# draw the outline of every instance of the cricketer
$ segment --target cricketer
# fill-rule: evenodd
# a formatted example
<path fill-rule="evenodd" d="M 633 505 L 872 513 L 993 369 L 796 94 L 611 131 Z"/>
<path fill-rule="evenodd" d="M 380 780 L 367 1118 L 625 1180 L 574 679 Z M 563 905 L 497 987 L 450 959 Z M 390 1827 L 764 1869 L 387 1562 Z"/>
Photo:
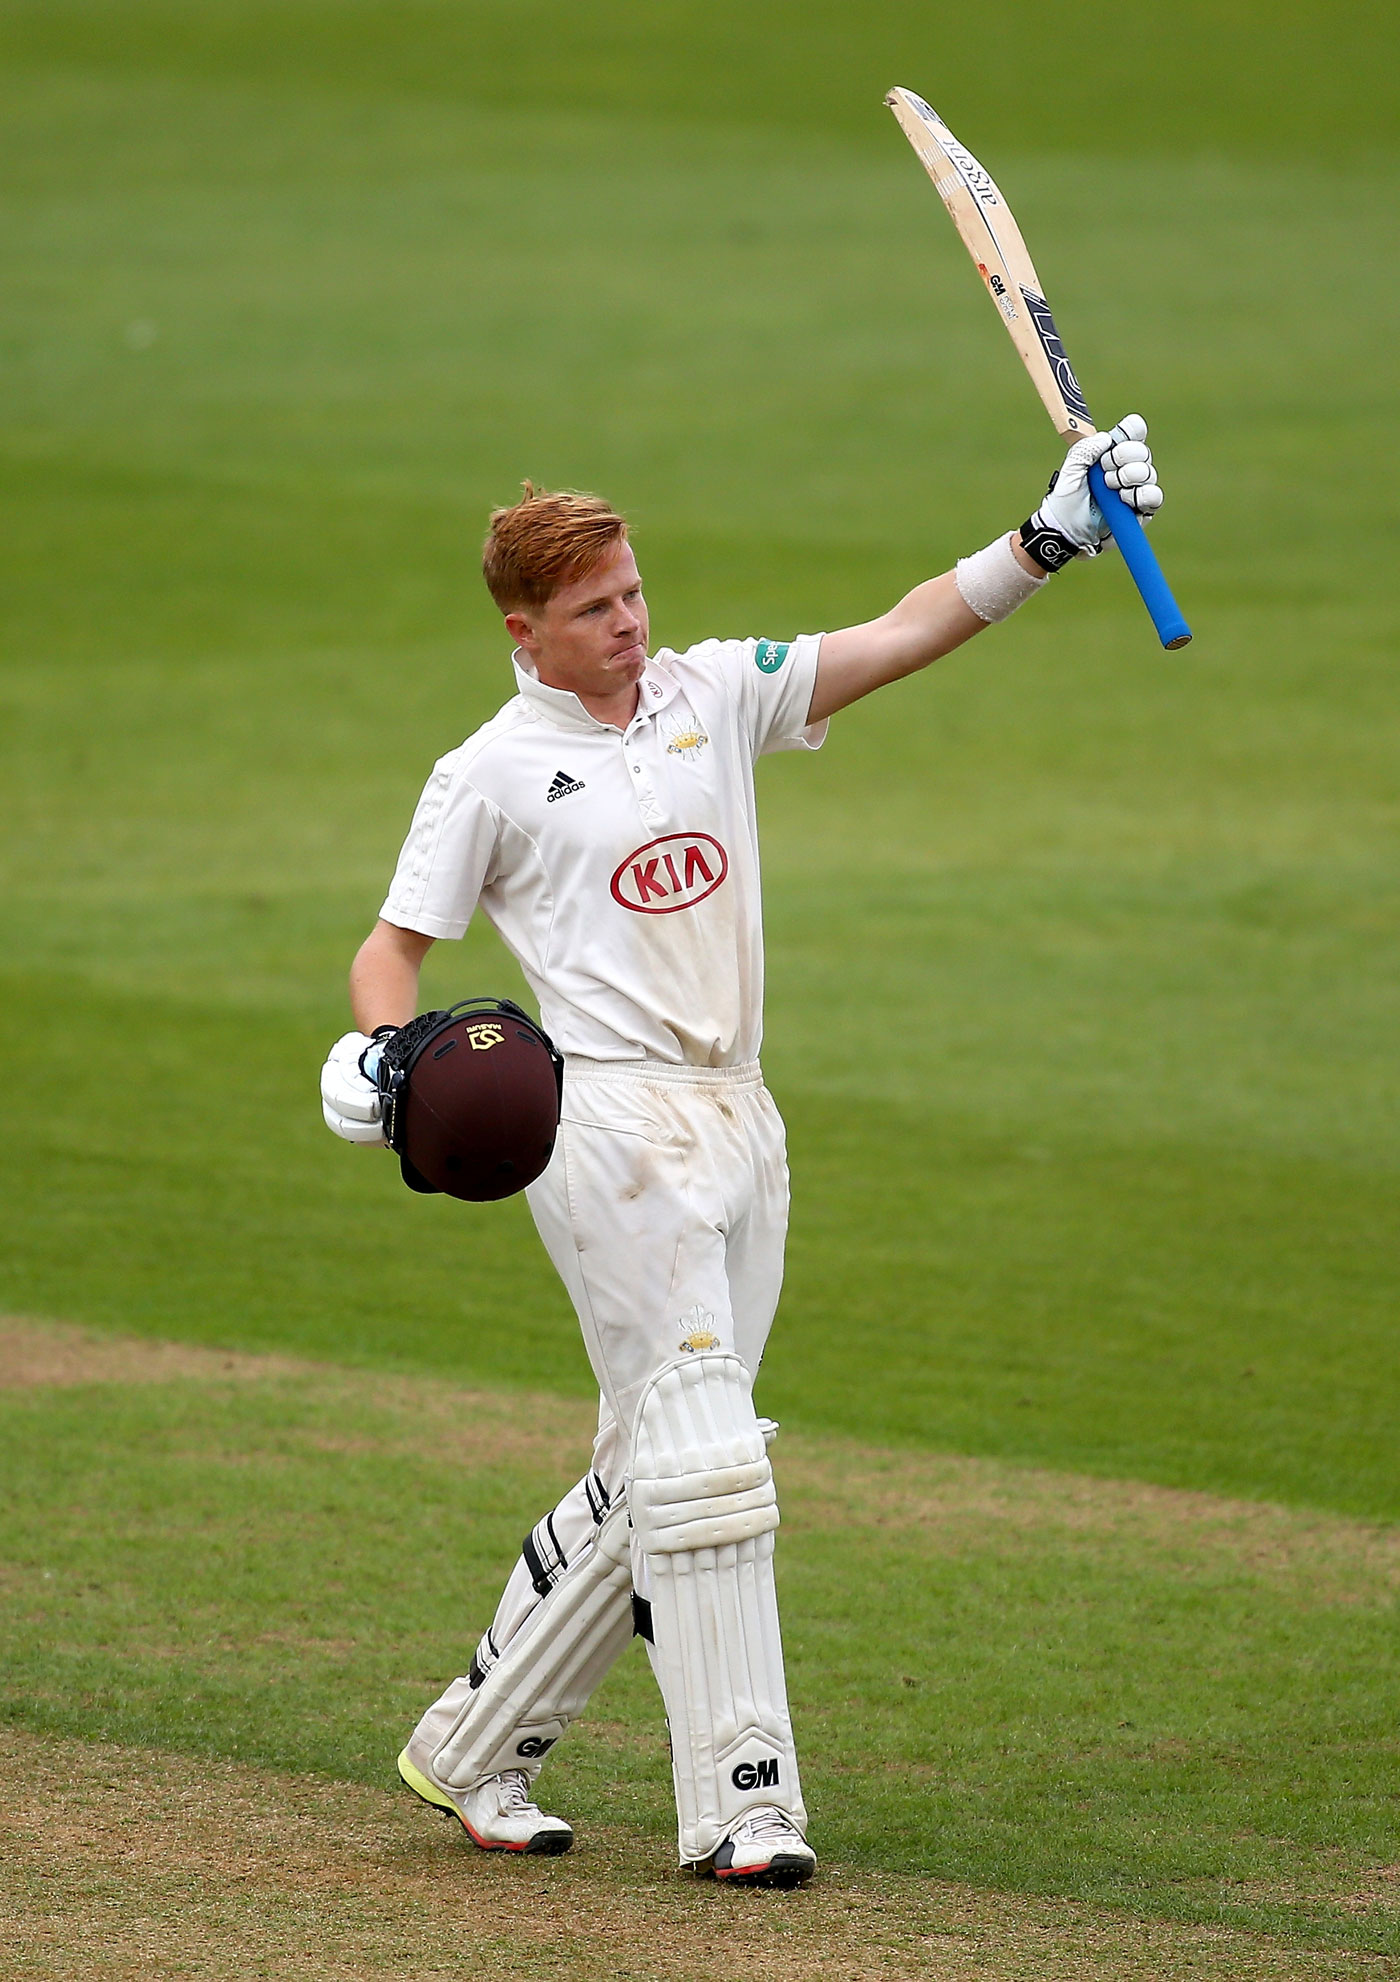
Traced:
<path fill-rule="evenodd" d="M 767 751 L 820 748 L 831 716 L 880 687 L 921 670 L 1028 601 L 1067 561 L 1097 554 L 1109 533 L 1087 481 L 1092 462 L 1141 518 L 1162 502 L 1143 420 L 1078 438 L 1031 518 L 863 625 L 791 639 L 709 639 L 681 653 L 651 646 L 647 606 L 625 519 L 597 496 L 534 490 L 491 516 L 483 573 L 514 646 L 515 693 L 497 715 L 435 765 L 415 812 L 387 897 L 350 973 L 354 1030 L 335 1043 L 321 1073 L 325 1120 L 351 1143 L 383 1144 L 379 1091 L 362 1066 L 377 1028 L 404 1026 L 418 1011 L 420 964 L 434 941 L 462 937 L 478 904 L 520 965 L 564 1063 L 561 1121 L 552 1160 L 526 1193 L 537 1229 L 574 1305 L 601 1398 L 590 1469 L 529 1534 L 467 1669 L 427 1708 L 398 1760 L 403 1781 L 424 1800 L 454 1814 L 481 1849 L 558 1853 L 573 1843 L 571 1826 L 533 1801 L 543 1761 L 634 1633 L 644 1639 L 669 1726 L 681 1865 L 733 1885 L 800 1886 L 814 1870 L 785 1683 L 773 1569 L 778 1510 L 767 1448 L 776 1427 L 756 1415 L 752 1391 L 779 1296 L 789 1203 L 783 1126 L 760 1072 L 763 964 L 754 762 Z"/>

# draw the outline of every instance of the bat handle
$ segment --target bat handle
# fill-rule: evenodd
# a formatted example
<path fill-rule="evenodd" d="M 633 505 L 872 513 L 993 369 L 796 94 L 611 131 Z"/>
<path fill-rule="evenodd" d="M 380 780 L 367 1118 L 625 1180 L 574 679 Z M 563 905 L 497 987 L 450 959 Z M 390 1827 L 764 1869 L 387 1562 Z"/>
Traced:
<path fill-rule="evenodd" d="M 1192 638 L 1191 630 L 1174 598 L 1136 514 L 1108 484 L 1097 462 L 1089 467 L 1089 482 L 1095 500 L 1102 512 L 1165 649 L 1174 650 L 1184 647 Z"/>

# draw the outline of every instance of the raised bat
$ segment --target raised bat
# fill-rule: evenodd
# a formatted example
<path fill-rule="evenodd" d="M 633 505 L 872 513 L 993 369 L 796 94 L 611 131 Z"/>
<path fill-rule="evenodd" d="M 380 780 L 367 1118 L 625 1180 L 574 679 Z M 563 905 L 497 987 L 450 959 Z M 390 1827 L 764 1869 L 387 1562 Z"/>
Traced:
<path fill-rule="evenodd" d="M 904 88 L 894 88 L 885 99 L 925 167 L 975 263 L 1058 434 L 1067 442 L 1094 430 L 1094 424 L 1017 224 L 993 179 L 920 96 Z M 1097 463 L 1089 469 L 1090 486 L 1165 648 L 1184 648 L 1192 636 L 1135 513 L 1109 485 Z"/>

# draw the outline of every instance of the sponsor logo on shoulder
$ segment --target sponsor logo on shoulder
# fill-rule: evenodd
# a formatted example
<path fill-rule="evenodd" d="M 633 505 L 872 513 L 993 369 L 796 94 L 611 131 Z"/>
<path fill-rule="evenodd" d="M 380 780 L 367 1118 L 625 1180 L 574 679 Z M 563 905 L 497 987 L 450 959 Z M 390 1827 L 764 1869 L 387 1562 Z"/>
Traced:
<path fill-rule="evenodd" d="M 788 654 L 791 642 L 776 643 L 765 639 L 758 641 L 754 656 L 755 664 L 759 671 L 766 674 L 773 674 L 781 668 Z"/>
<path fill-rule="evenodd" d="M 546 794 L 546 802 L 552 803 L 561 798 L 585 789 L 584 782 L 575 779 L 561 770 L 556 773 Z"/>
<path fill-rule="evenodd" d="M 729 863 L 725 850 L 713 836 L 703 833 L 673 833 L 651 841 L 624 858 L 611 877 L 611 897 L 624 908 L 646 914 L 669 914 L 695 905 L 713 893 L 726 879 Z"/>

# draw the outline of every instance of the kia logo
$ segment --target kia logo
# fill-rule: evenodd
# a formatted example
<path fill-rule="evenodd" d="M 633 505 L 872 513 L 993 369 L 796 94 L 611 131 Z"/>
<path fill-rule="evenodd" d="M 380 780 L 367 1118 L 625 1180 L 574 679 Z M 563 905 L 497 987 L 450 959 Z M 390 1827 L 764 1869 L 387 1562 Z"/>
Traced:
<path fill-rule="evenodd" d="M 649 914 L 668 914 L 694 905 L 713 893 L 725 881 L 729 863 L 723 847 L 712 836 L 702 833 L 676 833 L 657 838 L 625 857 L 611 878 L 611 897 L 626 909 Z"/>

